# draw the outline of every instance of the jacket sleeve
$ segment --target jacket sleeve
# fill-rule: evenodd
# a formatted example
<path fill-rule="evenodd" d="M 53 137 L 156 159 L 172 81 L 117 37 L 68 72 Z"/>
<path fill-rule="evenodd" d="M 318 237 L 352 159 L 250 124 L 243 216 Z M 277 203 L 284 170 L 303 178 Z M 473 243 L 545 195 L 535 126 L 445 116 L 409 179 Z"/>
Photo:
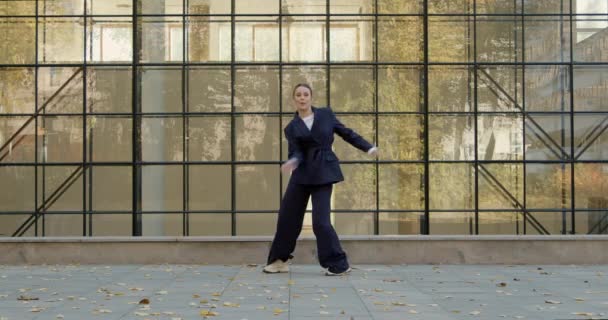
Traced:
<path fill-rule="evenodd" d="M 289 160 L 294 159 L 296 159 L 299 164 L 303 161 L 303 153 L 300 147 L 294 137 L 290 134 L 289 126 L 284 129 L 285 136 L 288 142 L 288 158 Z"/>
<path fill-rule="evenodd" d="M 344 140 L 353 146 L 365 152 L 368 152 L 374 146 L 367 141 L 353 130 L 347 127 L 339 121 L 331 108 L 327 107 L 328 110 L 332 119 L 334 132 L 340 136 Z"/>

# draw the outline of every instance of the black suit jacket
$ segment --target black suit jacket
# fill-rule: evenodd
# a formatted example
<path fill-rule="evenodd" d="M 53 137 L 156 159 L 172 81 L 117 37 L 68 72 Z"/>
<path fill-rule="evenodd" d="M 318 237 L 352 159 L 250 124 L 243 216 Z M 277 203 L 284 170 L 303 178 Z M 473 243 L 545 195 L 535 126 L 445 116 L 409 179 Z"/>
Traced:
<path fill-rule="evenodd" d="M 314 114 L 314 121 L 310 131 L 297 113 L 284 130 L 285 135 L 288 141 L 288 159 L 297 158 L 299 162 L 297 167 L 292 173 L 291 178 L 296 184 L 319 185 L 338 182 L 344 180 L 339 164 L 339 160 L 331 149 L 334 139 L 334 132 L 355 147 L 366 152 L 373 146 L 350 128 L 345 127 L 336 117 L 331 108 L 321 108 L 311 107 Z"/>

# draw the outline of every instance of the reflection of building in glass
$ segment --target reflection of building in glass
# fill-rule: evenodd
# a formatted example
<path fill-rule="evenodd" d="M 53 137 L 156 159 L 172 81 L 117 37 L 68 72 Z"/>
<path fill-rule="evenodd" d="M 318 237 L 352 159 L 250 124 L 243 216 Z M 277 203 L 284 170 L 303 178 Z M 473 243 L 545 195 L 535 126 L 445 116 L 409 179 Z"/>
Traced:
<path fill-rule="evenodd" d="M 420 1 L 361 0 L 271 0 L 233 1 L 215 0 L 113 1 L 45 1 L 3 1 L 0 5 L 0 224 L 0 234 L 55 235 L 255 235 L 273 233 L 280 197 L 288 178 L 279 176 L 278 165 L 287 155 L 282 129 L 293 116 L 290 93 L 294 83 L 312 83 L 316 105 L 332 105 L 342 121 L 378 144 L 383 152 L 377 162 L 338 140 L 334 148 L 344 163 L 346 182 L 337 186 L 333 195 L 334 223 L 341 234 L 494 233 L 608 233 L 607 201 L 608 173 L 606 137 L 608 86 L 608 2 L 591 0 L 565 1 L 428 1 L 428 17 Z"/>

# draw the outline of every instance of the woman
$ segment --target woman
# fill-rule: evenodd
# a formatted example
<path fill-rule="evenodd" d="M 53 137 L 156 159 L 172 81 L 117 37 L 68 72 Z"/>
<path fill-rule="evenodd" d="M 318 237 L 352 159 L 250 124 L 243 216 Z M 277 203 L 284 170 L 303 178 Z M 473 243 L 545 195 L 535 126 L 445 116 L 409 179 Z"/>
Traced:
<path fill-rule="evenodd" d="M 292 94 L 296 108 L 296 113 L 293 119 L 284 130 L 288 143 L 288 160 L 280 167 L 284 174 L 292 173 L 288 185 L 281 203 L 276 232 L 264 271 L 268 273 L 289 272 L 289 267 L 287 262 L 295 248 L 297 239 L 301 231 L 306 208 L 309 198 L 312 197 L 312 205 L 313 231 L 317 240 L 317 249 L 319 261 L 322 267 L 327 269 L 325 275 L 342 275 L 351 271 L 346 255 L 342 249 L 337 235 L 330 221 L 330 200 L 333 184 L 344 180 L 338 159 L 331 149 L 335 132 L 353 146 L 372 155 L 377 155 L 377 148 L 372 145 L 352 130 L 344 126 L 336 117 L 330 108 L 316 108 L 312 106 L 312 88 L 306 84 L 297 84 Z"/>

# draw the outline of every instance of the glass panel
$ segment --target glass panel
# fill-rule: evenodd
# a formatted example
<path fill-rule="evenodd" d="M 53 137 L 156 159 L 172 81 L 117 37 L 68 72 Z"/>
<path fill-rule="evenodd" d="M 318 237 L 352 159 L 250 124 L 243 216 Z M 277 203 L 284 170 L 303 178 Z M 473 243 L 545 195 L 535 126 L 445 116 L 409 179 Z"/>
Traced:
<path fill-rule="evenodd" d="M 140 62 L 148 63 L 161 62 L 183 62 L 183 24 L 182 17 L 139 17 L 139 21 L 141 24 L 142 40 L 141 48 L 138 53 L 140 56 Z"/>
<path fill-rule="evenodd" d="M 84 61 L 84 19 L 80 18 L 45 18 L 40 21 L 38 31 L 38 38 L 45 41 L 38 41 L 38 58 L 41 63 L 78 63 Z"/>
<path fill-rule="evenodd" d="M 526 192 L 527 208 L 546 208 L 550 209 L 561 208 L 570 208 L 570 165 L 566 164 L 526 164 L 526 165 Z"/>
<path fill-rule="evenodd" d="M 522 111 L 523 91 L 523 68 L 518 66 L 517 67 L 509 66 L 502 66 L 498 67 L 491 67 L 478 69 L 478 111 L 502 111 L 507 112 Z"/>
<path fill-rule="evenodd" d="M 279 61 L 279 26 L 278 17 L 256 17 L 238 18 L 235 22 L 235 61 Z"/>
<path fill-rule="evenodd" d="M 189 209 L 194 211 L 199 210 L 231 210 L 231 205 L 232 194 L 231 187 L 231 167 L 228 165 L 188 165 L 189 183 Z"/>
<path fill-rule="evenodd" d="M 65 67 L 45 67 L 39 68 L 38 77 L 38 107 L 44 113 L 83 113 L 83 75 L 82 68 Z"/>
<path fill-rule="evenodd" d="M 237 161 L 270 161 L 279 160 L 280 155 L 279 150 L 279 146 L 280 142 L 278 133 L 280 129 L 279 124 L 279 119 L 277 116 L 247 115 L 235 117 L 236 133 L 236 153 Z"/>
<path fill-rule="evenodd" d="M 423 160 L 424 154 L 423 131 L 423 116 L 417 115 L 379 115 L 378 120 L 378 143 L 381 149 L 379 156 L 380 160 L 396 161 L 405 160 Z"/>
<path fill-rule="evenodd" d="M 31 119 L 28 117 L 0 117 L 0 163 L 29 162 L 35 162 L 35 121 L 33 120 L 26 124 L 26 122 Z M 22 127 L 23 129 L 17 135 L 17 133 Z M 37 134 L 41 134 L 40 130 Z M 10 140 L 13 135 L 16 135 Z"/>
<path fill-rule="evenodd" d="M 576 0 L 576 4 L 575 13 L 581 14 L 582 13 L 594 13 L 592 14 L 601 13 L 608 13 L 608 3 L 603 1 L 593 0 Z"/>
<path fill-rule="evenodd" d="M 470 115 L 447 116 L 441 115 L 429 115 L 429 156 L 431 160 L 470 160 L 474 159 L 475 146 L 474 143 L 474 117 Z"/>
<path fill-rule="evenodd" d="M 467 67 L 429 66 L 429 111 L 469 112 L 473 111 L 474 106 L 473 97 L 473 84 L 474 78 L 473 69 Z"/>
<path fill-rule="evenodd" d="M 372 164 L 342 164 L 341 168 L 346 181 L 334 185 L 332 209 L 345 210 L 374 210 L 376 207 L 376 167 Z"/>
<path fill-rule="evenodd" d="M 570 81 L 569 68 L 562 66 L 526 66 L 525 73 L 525 77 L 526 81 L 525 104 L 526 111 L 570 111 L 570 102 L 569 85 Z"/>
<path fill-rule="evenodd" d="M 331 14 L 374 14 L 374 0 L 360 0 L 356 1 L 348 0 L 333 0 L 329 1 L 328 0 L 330 7 L 329 9 Z M 317 13 L 323 14 L 325 13 L 323 10 L 325 6 L 324 3 L 325 1 L 312 0 L 308 0 L 311 4 L 309 7 L 319 8 Z M 316 6 L 312 6 L 312 1 L 317 2 Z"/>
<path fill-rule="evenodd" d="M 132 87 L 133 83 L 132 78 L 132 69 L 129 67 L 89 67 L 87 70 L 87 99 L 88 113 L 132 113 Z"/>
<path fill-rule="evenodd" d="M 421 90 L 422 76 L 422 71 L 420 67 L 396 66 L 378 66 L 378 111 L 383 112 L 418 112 L 423 111 L 423 94 Z"/>
<path fill-rule="evenodd" d="M 405 212 L 401 213 L 397 212 L 379 212 L 379 234 L 382 235 L 408 235 L 406 234 L 414 235 L 423 233 L 424 221 L 424 213 L 410 212 Z"/>
<path fill-rule="evenodd" d="M 181 165 L 147 165 L 142 167 L 142 202 L 144 211 L 179 211 L 183 210 L 183 177 Z M 145 234 L 148 217 L 150 222 L 160 219 L 163 220 L 167 214 L 149 214 L 143 216 L 144 224 L 144 232 Z M 181 220 L 181 214 L 179 216 Z"/>
<path fill-rule="evenodd" d="M 236 195 L 236 208 L 239 210 L 274 210 L 278 211 L 280 199 L 279 178 L 280 169 L 278 165 L 240 165 L 236 167 Z M 238 231 L 240 235 L 242 231 Z"/>
<path fill-rule="evenodd" d="M 36 58 L 35 37 L 36 33 L 35 28 L 35 19 L 23 18 L 0 18 L 0 64 L 15 64 L 34 63 Z"/>
<path fill-rule="evenodd" d="M 477 32 L 476 36 L 477 46 L 477 61 L 482 62 L 522 62 L 521 18 L 516 16 L 496 16 L 494 17 L 478 17 L 477 22 Z"/>
<path fill-rule="evenodd" d="M 15 113 L 32 113 L 35 111 L 34 76 L 34 68 L 0 68 L 0 114 Z"/>
<path fill-rule="evenodd" d="M 295 112 L 292 95 L 295 85 L 302 83 L 307 83 L 313 88 L 313 105 L 318 106 L 324 106 L 328 105 L 327 96 L 327 68 L 323 66 L 300 66 L 296 67 L 286 66 L 283 68 L 282 89 L 282 98 L 283 112 Z"/>
<path fill-rule="evenodd" d="M 473 61 L 473 48 L 472 44 L 474 40 L 473 35 L 473 17 L 429 17 L 429 62 L 469 62 Z"/>
<path fill-rule="evenodd" d="M 188 215 L 189 229 L 189 236 L 230 236 L 231 234 L 232 219 L 230 214 L 203 214 L 197 213 Z"/>
<path fill-rule="evenodd" d="M 151 113 L 181 112 L 183 110 L 182 101 L 182 68 L 144 67 L 141 73 L 141 104 L 142 112 Z"/>
<path fill-rule="evenodd" d="M 544 0 L 542 1 L 523 1 L 524 14 L 566 14 L 570 12 L 570 1 L 556 0 Z M 579 3 L 582 0 L 578 0 Z"/>
<path fill-rule="evenodd" d="M 350 128 L 360 135 L 366 140 L 372 144 L 375 144 L 374 129 L 375 125 L 374 116 L 354 115 L 336 115 L 337 119 L 341 122 L 348 128 Z M 335 133 L 333 148 L 338 157 L 342 160 L 352 161 L 361 160 L 374 160 L 371 156 L 354 147 L 344 140 Z"/>
<path fill-rule="evenodd" d="M 608 62 L 608 57 L 606 41 L 608 41 L 608 37 L 606 36 L 608 28 L 608 16 L 579 16 L 574 19 L 573 23 L 576 28 L 576 33 L 574 36 L 575 45 L 574 50 L 574 60 L 578 62 Z"/>
<path fill-rule="evenodd" d="M 574 69 L 574 107 L 576 111 L 608 111 L 608 67 L 602 66 L 576 66 Z"/>
<path fill-rule="evenodd" d="M 128 63 L 132 61 L 133 57 L 133 50 L 132 46 L 133 40 L 133 26 L 131 18 L 114 18 L 104 17 L 102 18 L 87 18 L 87 32 L 86 51 L 87 61 L 93 63 L 111 62 L 122 63 Z"/>
<path fill-rule="evenodd" d="M 234 96 L 234 103 L 235 111 L 240 112 L 279 112 L 279 70 L 275 67 L 252 67 L 250 68 L 240 68 L 235 71 Z"/>
<path fill-rule="evenodd" d="M 235 0 L 235 14 L 279 14 L 279 0 Z"/>
<path fill-rule="evenodd" d="M 133 218 L 130 213 L 122 213 L 120 214 L 93 214 L 91 220 L 92 218 L 92 236 L 132 236 L 132 222 Z"/>
<path fill-rule="evenodd" d="M 430 212 L 430 221 L 429 230 L 431 235 L 447 235 L 451 234 L 458 235 L 464 235 L 468 234 L 471 235 L 475 233 L 474 218 L 474 213 L 470 212 Z"/>
<path fill-rule="evenodd" d="M 380 209 L 385 210 L 397 210 L 424 209 L 424 194 L 425 190 L 424 185 L 424 166 L 420 164 L 384 164 L 379 166 L 379 193 Z"/>
<path fill-rule="evenodd" d="M 171 236 L 175 237 L 184 235 L 183 224 L 184 219 L 182 213 L 144 213 L 142 216 L 142 222 L 143 236 Z"/>
<path fill-rule="evenodd" d="M 212 14 L 231 14 L 231 1 L 219 0 L 187 0 L 187 5 L 188 13 L 193 14 L 203 14 L 207 13 Z"/>
<path fill-rule="evenodd" d="M 183 161 L 183 123 L 181 117 L 144 117 L 142 120 L 141 136 L 142 161 Z"/>
<path fill-rule="evenodd" d="M 87 14 L 98 15 L 132 15 L 133 12 L 132 1 L 118 0 L 106 0 L 102 1 L 96 0 L 86 0 L 87 4 Z"/>
<path fill-rule="evenodd" d="M 551 234 L 556 235 L 571 231 L 571 212 L 567 211 L 561 212 L 531 212 L 526 214 L 526 230 L 525 234 L 531 235 L 544 234 Z"/>
<path fill-rule="evenodd" d="M 601 234 L 605 235 L 608 234 L 608 211 L 604 210 L 600 211 L 576 211 L 575 218 L 576 234 Z"/>
<path fill-rule="evenodd" d="M 591 115 L 576 115 L 574 119 L 574 132 L 575 138 L 574 142 L 575 156 L 576 160 L 608 160 L 608 130 L 606 130 L 608 126 L 608 113 L 603 114 Z"/>
<path fill-rule="evenodd" d="M 570 22 L 568 17 L 556 16 L 536 16 L 534 17 L 527 17 L 524 19 L 525 45 L 525 62 L 566 62 L 570 61 Z"/>
<path fill-rule="evenodd" d="M 282 23 L 282 58 L 283 62 L 326 62 L 326 17 L 322 16 L 317 16 L 297 17 L 287 16 Z"/>
<path fill-rule="evenodd" d="M 602 209 L 608 210 L 608 164 L 594 163 L 577 163 L 574 168 L 575 180 L 575 195 L 576 199 L 575 203 L 577 208 Z"/>
<path fill-rule="evenodd" d="M 85 0 L 49 0 L 45 1 L 36 1 L 38 4 L 38 13 L 42 15 L 84 15 L 84 10 Z"/>
<path fill-rule="evenodd" d="M 523 212 L 479 212 L 479 226 L 478 230 L 480 235 L 495 235 L 499 234 L 510 235 L 517 235 L 523 233 Z"/>
<path fill-rule="evenodd" d="M 521 13 L 521 3 L 526 1 L 510 0 L 494 0 L 492 1 L 476 1 L 477 11 L 478 14 L 516 14 Z"/>
<path fill-rule="evenodd" d="M 383 14 L 423 14 L 423 0 L 378 0 L 378 13 Z M 332 4 L 334 0 L 331 0 Z"/>
<path fill-rule="evenodd" d="M 568 114 L 552 115 L 545 115 L 529 114 L 525 121 L 526 160 L 555 160 L 564 159 L 570 155 L 570 117 Z"/>
<path fill-rule="evenodd" d="M 188 83 L 188 110 L 191 112 L 231 112 L 231 71 L 229 67 L 211 67 L 207 68 L 191 67 L 187 69 Z"/>
<path fill-rule="evenodd" d="M 333 62 L 372 61 L 374 60 L 373 46 L 374 38 L 373 17 L 342 16 L 338 17 L 332 17 L 330 23 L 330 60 Z"/>
<path fill-rule="evenodd" d="M 83 162 L 83 121 L 81 116 L 40 116 L 38 119 L 38 131 L 42 133 L 39 137 L 38 147 L 40 151 L 38 155 L 41 162 Z"/>
<path fill-rule="evenodd" d="M 399 17 L 383 16 L 378 18 L 378 62 L 421 62 L 423 59 L 423 29 L 422 18 L 418 17 L 397 16 Z"/>
<path fill-rule="evenodd" d="M 274 213 L 236 213 L 236 235 L 240 236 L 251 235 L 259 236 L 262 235 L 270 236 L 275 234 L 278 214 Z"/>
<path fill-rule="evenodd" d="M 330 104 L 335 112 L 374 112 L 374 74 L 372 67 L 335 66 L 331 68 L 330 76 L 331 99 Z"/>
<path fill-rule="evenodd" d="M 34 15 L 35 11 L 36 3 L 32 1 L 12 0 L 5 0 L 0 2 L 0 16 L 19 15 Z"/>
<path fill-rule="evenodd" d="M 24 215 L 10 214 L 4 215 L 0 214 L 0 237 L 12 237 L 15 232 L 25 223 L 29 221 L 33 221 L 33 219 L 29 220 L 32 215 Z M 33 223 L 30 228 L 26 229 L 27 231 L 22 235 L 26 237 L 31 237 L 35 236 L 35 227 Z M 32 200 L 26 200 L 30 202 Z"/>
<path fill-rule="evenodd" d="M 211 116 L 197 117 L 192 116 L 187 118 L 188 134 L 188 161 L 231 161 L 231 119 L 228 117 Z"/>
<path fill-rule="evenodd" d="M 451 0 L 447 1 L 443 0 L 428 0 L 429 13 L 434 14 L 473 14 L 473 4 L 474 0 Z"/>
<path fill-rule="evenodd" d="M 431 209 L 473 209 L 475 205 L 474 193 L 475 175 L 473 164 L 469 163 L 431 163 L 429 166 L 429 197 Z M 431 221 L 431 227 L 434 222 Z"/>
<path fill-rule="evenodd" d="M 0 166 L 0 191 L 0 211 L 9 211 L 13 212 L 18 211 L 35 211 L 35 194 L 35 184 L 34 180 L 35 170 L 33 166 Z M 16 226 L 15 229 L 10 231 L 11 235 L 16 229 Z M 19 216 L 15 216 L 14 219 L 20 219 Z M 6 219 L 11 220 L 10 218 L 4 218 L 6 222 Z M 1 215 L 0 215 L 0 217 L 6 217 Z"/>
<path fill-rule="evenodd" d="M 87 161 L 98 161 L 102 162 L 109 161 L 132 161 L 132 142 L 133 138 L 132 133 L 132 128 L 133 122 L 132 118 L 118 117 L 97 117 L 89 116 L 87 123 L 88 134 L 87 141 Z"/>
<path fill-rule="evenodd" d="M 205 16 L 203 17 L 188 17 L 186 23 L 187 30 L 188 60 L 194 62 L 208 62 L 231 61 L 231 37 L 232 29 L 230 23 L 230 17 L 215 17 Z M 197 12 L 197 14 L 208 14 L 208 10 L 201 12 Z"/>
<path fill-rule="evenodd" d="M 45 228 L 45 232 L 44 236 L 50 237 L 59 236 L 63 237 L 68 236 L 83 236 L 83 218 L 82 214 L 78 213 L 72 214 L 46 214 L 44 221 Z"/>
<path fill-rule="evenodd" d="M 140 14 L 182 14 L 183 10 L 183 0 L 135 0 L 140 2 L 140 6 L 141 10 Z"/>
<path fill-rule="evenodd" d="M 478 115 L 478 121 L 477 136 L 478 160 L 523 160 L 523 123 L 521 115 L 514 114 L 512 115 Z"/>
<path fill-rule="evenodd" d="M 339 212 L 333 214 L 333 223 L 336 233 L 340 235 L 374 235 L 374 213 L 359 213 L 361 212 L 353 213 Z"/>
<path fill-rule="evenodd" d="M 524 178 L 523 171 L 523 164 L 519 163 L 487 163 L 478 165 L 478 196 L 480 209 L 515 209 L 523 207 L 523 182 Z"/>
<path fill-rule="evenodd" d="M 83 211 L 83 171 L 81 166 L 41 166 L 38 170 L 38 207 L 44 209 L 41 211 Z M 78 235 L 82 235 L 82 223 L 80 223 L 80 230 Z"/>
<path fill-rule="evenodd" d="M 303 13 L 310 14 L 325 14 L 325 9 L 327 5 L 327 0 L 281 0 L 281 3 L 283 14 L 299 14 Z"/>
<path fill-rule="evenodd" d="M 133 195 L 132 188 L 132 178 L 133 168 L 130 166 L 93 166 L 91 171 L 87 171 L 87 183 L 92 183 L 92 206 L 93 210 L 108 211 L 130 211 L 133 206 L 132 199 Z M 129 227 L 129 233 L 131 233 L 131 228 Z"/>

